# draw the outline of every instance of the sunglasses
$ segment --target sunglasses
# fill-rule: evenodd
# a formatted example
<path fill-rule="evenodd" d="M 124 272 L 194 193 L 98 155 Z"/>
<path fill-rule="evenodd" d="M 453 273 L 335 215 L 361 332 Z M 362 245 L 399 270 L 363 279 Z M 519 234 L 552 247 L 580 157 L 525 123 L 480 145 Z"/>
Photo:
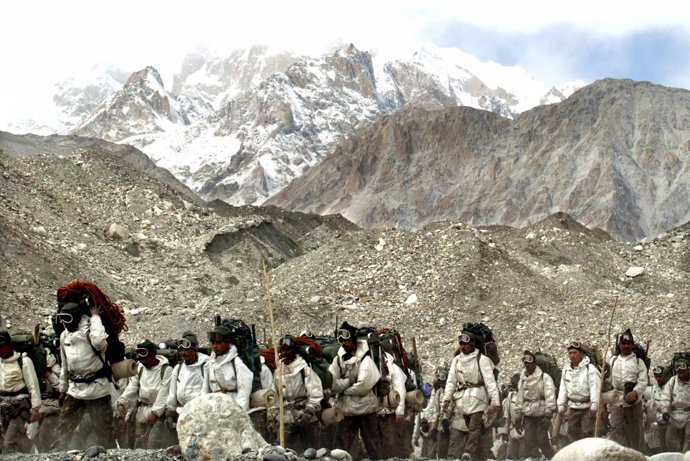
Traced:
<path fill-rule="evenodd" d="M 343 329 L 339 329 L 338 332 L 338 339 L 339 343 L 341 340 L 347 340 L 351 339 L 351 334 L 349 330 Z"/>
<path fill-rule="evenodd" d="M 68 313 L 58 313 L 57 315 L 56 313 L 57 320 L 63 323 L 72 323 L 74 319 L 73 315 Z"/>
<path fill-rule="evenodd" d="M 524 355 L 522 358 L 523 363 L 532 363 L 534 362 L 534 358 L 530 355 Z"/>
<path fill-rule="evenodd" d="M 470 343 L 472 342 L 470 337 L 469 336 L 469 335 L 462 333 L 464 334 L 460 334 L 459 339 L 459 343 Z"/>
<path fill-rule="evenodd" d="M 677 371 L 682 370 L 687 370 L 688 368 L 688 364 L 683 362 L 676 364 L 674 368 L 676 372 Z"/>
<path fill-rule="evenodd" d="M 192 342 L 187 339 L 181 339 L 177 341 L 177 345 L 178 349 L 189 349 L 193 347 L 194 345 Z"/>
<path fill-rule="evenodd" d="M 148 356 L 149 354 L 149 350 L 146 348 L 137 348 L 135 352 L 136 352 L 137 359 L 138 358 L 143 358 Z"/>

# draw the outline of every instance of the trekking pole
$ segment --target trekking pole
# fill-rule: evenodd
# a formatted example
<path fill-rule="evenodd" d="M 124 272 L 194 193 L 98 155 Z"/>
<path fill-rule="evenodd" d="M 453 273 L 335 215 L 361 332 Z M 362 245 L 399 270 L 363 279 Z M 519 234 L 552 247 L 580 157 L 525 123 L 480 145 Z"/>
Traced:
<path fill-rule="evenodd" d="M 600 384 L 598 399 L 599 404 L 601 407 L 601 402 L 603 391 L 604 378 L 606 366 L 606 353 L 610 348 L 611 331 L 614 315 L 617 307 L 618 301 L 618 296 L 616 296 L 614 300 L 614 305 L 612 310 L 607 332 L 607 343 L 606 348 L 604 352 L 603 362 L 601 371 Z M 599 430 L 601 422 L 601 408 L 598 407 L 596 416 L 595 425 L 594 437 L 599 437 Z"/>
<path fill-rule="evenodd" d="M 414 356 L 415 363 L 413 365 L 413 370 L 415 370 L 416 376 L 416 382 L 415 384 L 419 387 L 423 381 L 422 376 L 422 371 L 421 362 L 418 355 L 417 348 L 416 339 L 413 335 L 412 340 L 412 344 Z"/>
<path fill-rule="evenodd" d="M 274 358 L 276 365 L 276 378 L 275 376 L 277 395 L 278 393 L 279 413 L 279 442 L 281 446 L 285 447 L 284 414 L 283 377 L 282 376 L 282 365 L 279 359 L 276 337 L 276 327 L 273 313 L 272 298 L 272 289 L 269 277 L 266 268 L 265 261 L 262 261 L 262 267 L 263 283 L 265 291 L 271 324 L 272 338 L 274 354 Z"/>

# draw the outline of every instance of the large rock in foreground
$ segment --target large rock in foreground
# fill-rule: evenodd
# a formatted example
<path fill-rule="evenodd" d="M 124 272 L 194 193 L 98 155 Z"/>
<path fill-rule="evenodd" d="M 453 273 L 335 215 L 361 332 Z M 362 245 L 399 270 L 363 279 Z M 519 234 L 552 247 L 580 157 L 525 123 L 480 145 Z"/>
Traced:
<path fill-rule="evenodd" d="M 647 461 L 647 457 L 640 452 L 623 446 L 611 440 L 599 438 L 586 438 L 581 440 L 574 442 L 566 446 L 555 454 L 552 461 Z"/>
<path fill-rule="evenodd" d="M 179 441 L 185 459 L 192 460 L 226 459 L 238 456 L 246 449 L 258 450 L 268 444 L 253 428 L 248 415 L 232 398 L 220 393 L 213 393 L 199 396 L 187 404 L 181 411 L 177 426 Z"/>

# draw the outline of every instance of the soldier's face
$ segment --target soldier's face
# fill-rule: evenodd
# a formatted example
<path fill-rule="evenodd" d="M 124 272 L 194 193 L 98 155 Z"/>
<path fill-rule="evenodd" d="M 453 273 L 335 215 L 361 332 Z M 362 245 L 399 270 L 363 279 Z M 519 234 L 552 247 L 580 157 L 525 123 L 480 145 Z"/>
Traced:
<path fill-rule="evenodd" d="M 678 379 L 684 382 L 688 381 L 688 380 L 690 376 L 690 369 L 689 371 L 687 367 L 686 369 L 681 369 L 677 371 L 677 373 Z"/>
<path fill-rule="evenodd" d="M 634 342 L 625 340 L 620 342 L 621 355 L 626 356 L 631 354 L 633 349 L 633 343 Z"/>
<path fill-rule="evenodd" d="M 186 349 L 182 348 L 181 350 L 180 348 L 180 354 L 186 364 L 191 364 L 195 362 L 197 357 L 197 352 L 194 348 L 190 348 Z"/>
<path fill-rule="evenodd" d="M 211 341 L 211 348 L 212 350 L 217 356 L 226 353 L 230 346 L 230 345 L 229 341 Z"/>
<path fill-rule="evenodd" d="M 4 359 L 9 358 L 12 354 L 12 350 L 10 345 L 8 344 L 0 344 L 0 357 Z"/>
<path fill-rule="evenodd" d="M 577 349 L 572 348 L 568 350 L 568 355 L 571 365 L 576 366 L 581 362 L 582 358 L 582 352 L 578 349 Z"/>
<path fill-rule="evenodd" d="M 466 343 L 462 342 L 464 343 L 460 343 L 460 347 L 463 354 L 469 354 L 473 352 L 474 350 L 474 345 L 473 347 L 472 343 Z"/>
<path fill-rule="evenodd" d="M 296 354 L 293 348 L 284 346 L 282 346 L 279 351 L 279 357 L 284 363 L 288 364 L 292 363 L 295 359 L 296 358 Z"/>
<path fill-rule="evenodd" d="M 536 364 L 533 362 L 524 362 L 524 365 L 526 372 L 527 375 L 530 375 L 534 372 L 536 368 Z"/>
<path fill-rule="evenodd" d="M 354 342 L 352 338 L 345 339 L 339 338 L 339 342 L 345 351 L 350 354 L 355 351 L 355 346 Z"/>

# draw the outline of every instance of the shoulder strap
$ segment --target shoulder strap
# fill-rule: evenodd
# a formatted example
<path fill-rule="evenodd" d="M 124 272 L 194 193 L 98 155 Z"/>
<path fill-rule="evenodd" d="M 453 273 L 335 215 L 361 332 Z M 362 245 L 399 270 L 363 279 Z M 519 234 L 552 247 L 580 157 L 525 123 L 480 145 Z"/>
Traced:
<path fill-rule="evenodd" d="M 168 366 L 169 368 L 169 364 L 165 363 L 161 366 L 161 372 L 160 377 L 161 381 L 163 380 L 165 372 L 167 368 Z"/>

